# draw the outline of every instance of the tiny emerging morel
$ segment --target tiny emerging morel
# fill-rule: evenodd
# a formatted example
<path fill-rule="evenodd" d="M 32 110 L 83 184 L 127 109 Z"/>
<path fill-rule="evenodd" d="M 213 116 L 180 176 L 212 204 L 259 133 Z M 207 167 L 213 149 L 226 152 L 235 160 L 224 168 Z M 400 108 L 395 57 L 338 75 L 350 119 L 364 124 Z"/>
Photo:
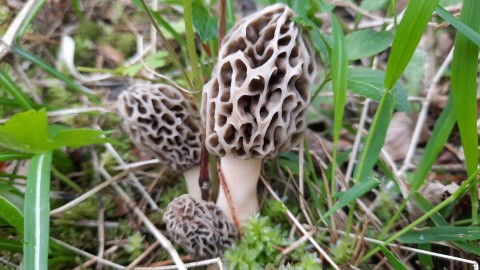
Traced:
<path fill-rule="evenodd" d="M 205 120 L 206 136 L 206 146 L 209 151 L 221 157 L 221 168 L 231 195 L 234 207 L 241 222 L 259 210 L 256 188 L 260 172 L 262 159 L 275 157 L 280 151 L 287 151 L 301 142 L 306 125 L 305 113 L 310 101 L 310 88 L 316 72 L 316 67 L 312 48 L 307 38 L 293 20 L 294 12 L 284 4 L 276 4 L 254 14 L 239 22 L 223 40 L 218 61 L 212 73 L 212 79 L 203 87 L 202 112 Z M 232 218 L 223 187 L 218 196 L 217 204 L 228 216 Z"/>
<path fill-rule="evenodd" d="M 120 115 L 124 120 L 124 127 L 137 147 L 159 159 L 160 163 L 167 166 L 176 171 L 182 171 L 186 180 L 189 194 L 195 198 L 201 198 L 200 188 L 198 183 L 201 139 L 202 130 L 200 117 L 191 101 L 184 97 L 181 92 L 171 86 L 163 84 L 136 83 L 122 93 L 118 101 L 118 110 Z"/>
<path fill-rule="evenodd" d="M 236 243 L 238 232 L 236 227 L 223 213 L 214 203 L 201 200 L 196 200 L 186 194 L 173 200 L 168 206 L 164 216 L 167 230 L 173 239 L 172 240 L 180 245 L 192 256 L 199 259 L 217 257 L 222 255 L 224 249 Z"/>

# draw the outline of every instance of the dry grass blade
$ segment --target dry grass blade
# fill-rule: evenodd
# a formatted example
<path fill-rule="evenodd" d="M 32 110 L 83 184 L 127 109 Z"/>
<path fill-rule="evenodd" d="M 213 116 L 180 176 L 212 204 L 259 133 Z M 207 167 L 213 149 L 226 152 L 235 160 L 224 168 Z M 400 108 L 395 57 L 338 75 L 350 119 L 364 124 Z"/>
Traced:
<path fill-rule="evenodd" d="M 0 41 L 0 61 L 10 52 L 10 49 L 17 34 L 29 13 L 34 6 L 37 0 L 29 0 L 23 7 L 21 11 L 17 15 L 14 20 L 10 25 L 8 29 L 5 33 Z"/>
<path fill-rule="evenodd" d="M 147 217 L 143 212 L 120 186 L 113 181 L 112 186 L 114 189 L 131 209 L 133 209 L 134 213 L 140 218 L 147 228 L 162 246 L 167 250 L 174 261 L 177 268 L 181 270 L 186 269 L 186 267 L 175 249 L 171 243 L 155 226 Z M 113 179 L 104 168 L 100 167 L 100 173 L 108 180 Z"/>

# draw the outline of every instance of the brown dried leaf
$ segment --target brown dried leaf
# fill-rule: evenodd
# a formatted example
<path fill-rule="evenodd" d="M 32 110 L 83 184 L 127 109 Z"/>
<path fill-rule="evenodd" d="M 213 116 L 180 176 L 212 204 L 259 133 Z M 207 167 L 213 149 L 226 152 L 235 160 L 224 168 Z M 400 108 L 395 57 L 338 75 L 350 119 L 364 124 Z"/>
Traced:
<path fill-rule="evenodd" d="M 404 159 L 406 155 L 411 142 L 416 123 L 412 116 L 402 112 L 398 112 L 393 114 L 392 120 L 389 127 L 387 131 L 387 136 L 385 141 L 384 148 L 394 160 L 398 161 Z M 425 142 L 428 138 L 428 132 L 424 127 L 420 136 L 419 143 Z"/>

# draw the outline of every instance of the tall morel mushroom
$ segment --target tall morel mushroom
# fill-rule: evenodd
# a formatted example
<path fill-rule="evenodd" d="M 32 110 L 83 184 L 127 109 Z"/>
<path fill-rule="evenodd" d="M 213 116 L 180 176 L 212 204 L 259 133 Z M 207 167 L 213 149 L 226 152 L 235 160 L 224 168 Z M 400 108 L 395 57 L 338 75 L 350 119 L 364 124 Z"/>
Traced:
<path fill-rule="evenodd" d="M 224 249 L 232 245 L 237 241 L 238 233 L 236 226 L 231 222 L 227 218 L 219 208 L 214 203 L 201 200 L 196 200 L 185 194 L 173 200 L 168 206 L 164 216 L 167 230 L 174 241 L 179 244 L 192 256 L 196 258 L 209 258 L 221 256 Z"/>
<path fill-rule="evenodd" d="M 137 83 L 122 93 L 118 101 L 118 110 L 124 121 L 124 126 L 134 143 L 141 149 L 159 159 L 161 164 L 165 165 L 176 171 L 183 171 L 189 194 L 195 198 L 201 198 L 200 188 L 198 183 L 201 139 L 201 122 L 198 112 L 194 109 L 194 105 L 177 90 L 169 85 L 161 84 L 155 84 Z"/>
<path fill-rule="evenodd" d="M 310 101 L 310 89 L 316 69 L 312 48 L 298 26 L 293 22 L 294 12 L 282 3 L 269 7 L 246 18 L 233 28 L 223 41 L 218 60 L 212 74 L 212 78 L 203 88 L 202 112 L 205 120 L 206 136 L 206 146 L 209 151 L 221 157 L 221 168 L 231 194 L 234 207 L 241 222 L 259 209 L 256 188 L 263 158 L 273 158 L 279 151 L 287 151 L 300 142 L 306 126 L 305 113 Z M 232 218 L 224 191 L 222 188 L 217 201 L 218 206 Z"/>

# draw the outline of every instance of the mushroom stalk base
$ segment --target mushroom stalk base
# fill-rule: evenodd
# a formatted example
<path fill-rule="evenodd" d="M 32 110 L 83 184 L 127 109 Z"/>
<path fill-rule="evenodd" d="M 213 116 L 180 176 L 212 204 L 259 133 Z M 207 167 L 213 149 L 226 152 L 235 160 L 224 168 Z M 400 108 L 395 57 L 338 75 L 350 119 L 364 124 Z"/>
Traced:
<path fill-rule="evenodd" d="M 183 175 L 185 179 L 187 187 L 188 193 L 191 197 L 197 200 L 201 200 L 202 199 L 201 194 L 199 183 L 200 167 L 199 166 L 195 166 L 183 172 Z"/>
<path fill-rule="evenodd" d="M 259 212 L 259 205 L 257 195 L 257 183 L 259 179 L 262 161 L 261 159 L 244 160 L 237 158 L 231 154 L 227 154 L 226 156 L 221 158 L 221 169 L 231 197 L 234 209 L 241 224 L 244 224 L 247 219 L 253 214 Z M 225 192 L 221 184 L 217 201 L 217 205 L 232 222 L 233 218 Z"/>

